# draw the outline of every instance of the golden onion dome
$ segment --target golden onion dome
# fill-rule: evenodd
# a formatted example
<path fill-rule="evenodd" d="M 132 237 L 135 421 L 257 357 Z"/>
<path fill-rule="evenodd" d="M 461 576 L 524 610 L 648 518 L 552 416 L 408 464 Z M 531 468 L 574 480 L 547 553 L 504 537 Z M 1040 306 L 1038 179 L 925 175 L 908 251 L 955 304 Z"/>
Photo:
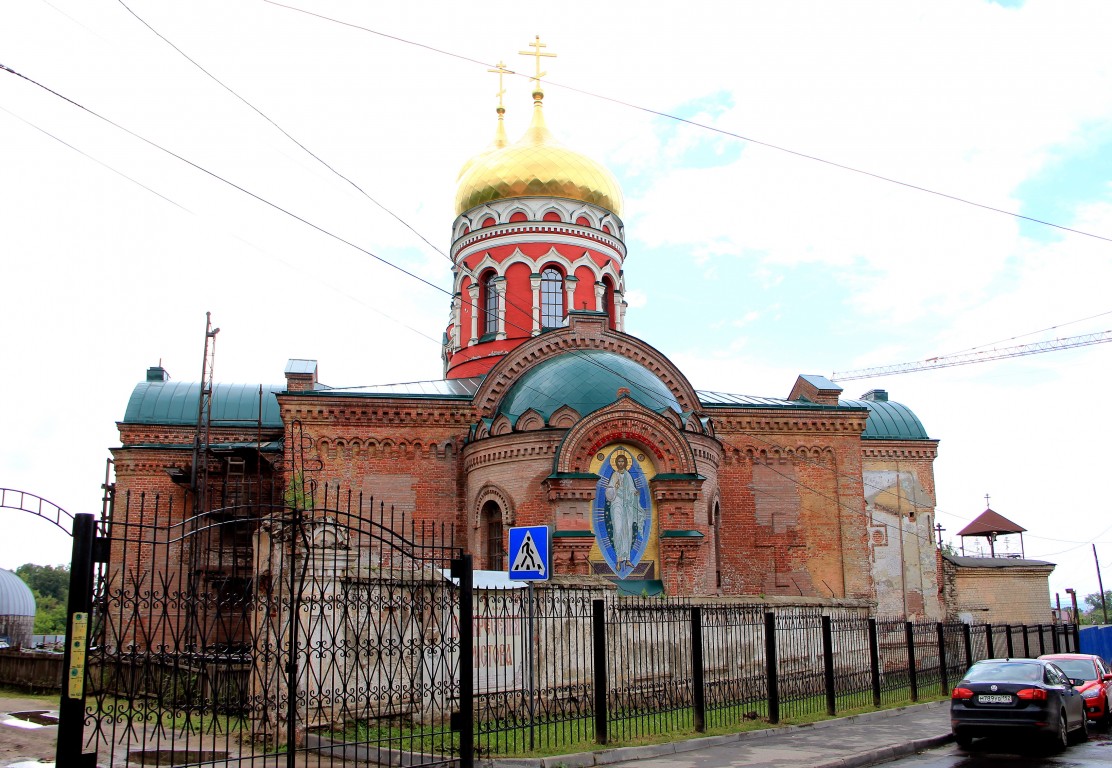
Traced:
<path fill-rule="evenodd" d="M 531 125 L 522 138 L 512 145 L 490 147 L 467 162 L 460 173 L 455 208 L 457 216 L 476 206 L 495 200 L 525 197 L 558 197 L 588 202 L 621 216 L 623 201 L 621 190 L 614 176 L 601 164 L 560 144 L 545 125 L 542 109 L 542 94 L 538 90 L 534 94 L 534 111 Z"/>

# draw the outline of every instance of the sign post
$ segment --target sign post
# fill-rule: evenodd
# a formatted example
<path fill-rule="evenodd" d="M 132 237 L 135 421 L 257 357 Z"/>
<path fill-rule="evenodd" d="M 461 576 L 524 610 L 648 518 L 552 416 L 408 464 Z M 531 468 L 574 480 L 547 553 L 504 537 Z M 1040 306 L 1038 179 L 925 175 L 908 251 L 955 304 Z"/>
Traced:
<path fill-rule="evenodd" d="M 528 581 L 528 599 L 526 643 L 527 678 L 530 728 L 529 733 L 529 749 L 535 749 L 534 734 L 536 688 L 535 679 L 535 641 L 534 626 L 535 618 L 533 581 L 548 581 L 551 575 L 551 528 L 547 526 L 527 526 L 509 528 L 509 560 L 508 575 L 510 580 Z"/>

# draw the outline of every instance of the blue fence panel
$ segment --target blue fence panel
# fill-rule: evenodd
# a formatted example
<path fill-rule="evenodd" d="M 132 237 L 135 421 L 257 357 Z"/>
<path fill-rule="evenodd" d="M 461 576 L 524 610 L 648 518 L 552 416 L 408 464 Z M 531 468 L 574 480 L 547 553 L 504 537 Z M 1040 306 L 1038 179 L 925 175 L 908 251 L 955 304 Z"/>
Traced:
<path fill-rule="evenodd" d="M 1112 661 L 1112 626 L 1092 626 L 1081 628 L 1079 633 L 1080 647 L 1080 652 L 1095 654 L 1100 656 L 1107 661 Z"/>

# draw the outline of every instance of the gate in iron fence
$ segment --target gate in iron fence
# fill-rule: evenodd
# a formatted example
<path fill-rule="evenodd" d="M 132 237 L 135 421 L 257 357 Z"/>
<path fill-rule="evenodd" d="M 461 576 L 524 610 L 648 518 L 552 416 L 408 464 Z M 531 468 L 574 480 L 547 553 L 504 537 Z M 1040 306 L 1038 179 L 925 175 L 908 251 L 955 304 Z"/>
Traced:
<path fill-rule="evenodd" d="M 89 571 L 88 645 L 82 673 L 71 680 L 62 700 L 83 700 L 85 717 L 74 732 L 59 733 L 59 764 L 204 764 L 234 766 L 342 765 L 352 760 L 417 766 L 472 762 L 472 621 L 471 590 L 471 559 L 454 546 L 451 529 L 394 517 L 383 505 L 332 489 L 312 487 L 295 478 L 294 487 L 268 502 L 265 494 L 241 494 L 229 505 L 187 517 L 171 500 L 132 495 L 118 500 L 106 523 L 77 526 L 89 552 L 74 568 Z"/>

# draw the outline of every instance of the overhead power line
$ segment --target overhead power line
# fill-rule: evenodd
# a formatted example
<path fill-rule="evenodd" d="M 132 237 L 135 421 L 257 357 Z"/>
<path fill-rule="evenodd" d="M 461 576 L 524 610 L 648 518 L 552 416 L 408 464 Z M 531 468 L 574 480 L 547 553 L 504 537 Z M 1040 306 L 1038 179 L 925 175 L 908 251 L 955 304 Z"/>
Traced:
<path fill-rule="evenodd" d="M 985 362 L 993 360 L 1038 354 L 1104 343 L 1112 341 L 1112 330 L 1009 347 L 969 352 L 955 355 L 935 357 L 921 361 L 832 373 L 832 381 L 845 381 L 908 373 Z"/>
<path fill-rule="evenodd" d="M 978 202 L 973 200 L 825 158 L 720 128 L 694 120 L 546 78 L 545 84 L 645 113 L 682 123 L 721 135 L 736 139 L 882 181 L 1014 218 L 1105 241 L 1112 242 L 1112 237 L 1085 231 Z M 495 65 L 455 52 L 387 33 L 371 28 L 272 0 L 262 0 L 269 4 L 370 33 L 377 36 L 491 69 Z M 506 70 L 506 74 L 533 79 L 531 74 Z"/>

